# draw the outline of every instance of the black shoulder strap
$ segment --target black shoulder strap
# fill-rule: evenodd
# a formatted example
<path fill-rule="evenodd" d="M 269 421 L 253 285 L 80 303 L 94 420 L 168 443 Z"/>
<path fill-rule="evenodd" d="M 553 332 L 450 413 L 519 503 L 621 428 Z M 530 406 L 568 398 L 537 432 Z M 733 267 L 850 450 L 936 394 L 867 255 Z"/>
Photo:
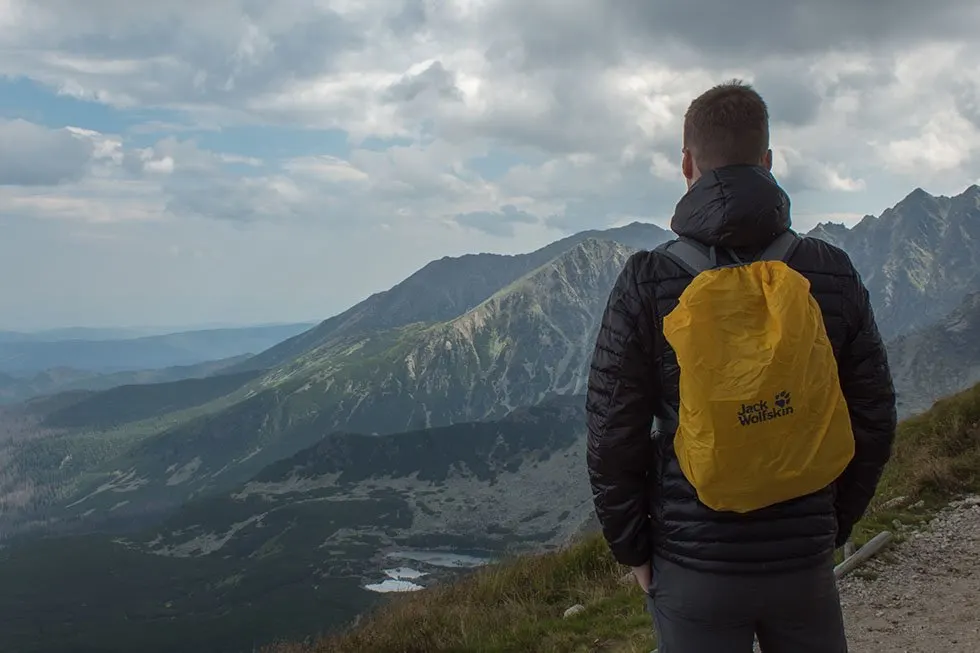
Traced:
<path fill-rule="evenodd" d="M 696 276 L 702 272 L 718 267 L 715 246 L 707 247 L 698 242 L 682 237 L 663 244 L 656 249 L 670 258 L 692 275 Z M 800 237 L 791 230 L 787 230 L 774 239 L 755 260 L 773 260 L 787 261 L 793 254 L 800 241 Z M 743 263 L 733 252 L 729 251 L 729 254 L 737 264 Z"/>
<path fill-rule="evenodd" d="M 715 268 L 717 264 L 714 246 L 709 248 L 707 254 L 703 249 L 701 244 L 684 237 L 665 243 L 656 249 L 670 258 L 692 275 L 696 276 L 702 272 Z"/>
<path fill-rule="evenodd" d="M 788 261 L 793 254 L 800 241 L 800 237 L 792 230 L 788 230 L 773 240 L 759 256 L 757 260 L 782 261 Z"/>

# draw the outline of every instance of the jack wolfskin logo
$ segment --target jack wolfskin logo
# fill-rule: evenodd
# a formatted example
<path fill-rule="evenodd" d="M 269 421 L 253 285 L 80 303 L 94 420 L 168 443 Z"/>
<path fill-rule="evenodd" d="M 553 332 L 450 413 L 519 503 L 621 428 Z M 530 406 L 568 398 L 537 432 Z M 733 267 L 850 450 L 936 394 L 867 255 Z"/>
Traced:
<path fill-rule="evenodd" d="M 742 404 L 737 415 L 739 421 L 742 426 L 746 426 L 763 422 L 793 414 L 794 410 L 790 403 L 791 397 L 789 392 L 784 390 L 776 393 L 773 402 L 775 407 L 771 408 L 767 400 L 761 400 L 751 404 Z"/>

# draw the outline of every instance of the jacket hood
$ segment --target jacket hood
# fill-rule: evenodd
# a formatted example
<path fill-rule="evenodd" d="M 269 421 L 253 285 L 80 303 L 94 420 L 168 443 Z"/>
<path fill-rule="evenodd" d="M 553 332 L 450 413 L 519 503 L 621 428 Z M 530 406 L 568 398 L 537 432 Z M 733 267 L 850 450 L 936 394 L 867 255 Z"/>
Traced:
<path fill-rule="evenodd" d="M 767 169 L 761 166 L 747 165 L 733 165 L 712 170 L 700 177 L 678 203 L 670 226 L 675 233 L 698 241 L 706 245 L 730 248 L 762 248 L 791 226 L 790 199 Z"/>

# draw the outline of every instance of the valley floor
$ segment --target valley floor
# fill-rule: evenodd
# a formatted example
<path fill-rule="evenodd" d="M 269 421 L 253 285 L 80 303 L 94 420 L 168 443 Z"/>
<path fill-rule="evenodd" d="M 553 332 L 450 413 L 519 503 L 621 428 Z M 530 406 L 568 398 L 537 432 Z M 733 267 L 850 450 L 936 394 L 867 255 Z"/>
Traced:
<path fill-rule="evenodd" d="M 928 526 L 887 551 L 880 559 L 872 559 L 839 583 L 851 653 L 877 653 L 882 651 L 972 653 L 980 650 L 980 511 L 980 497 L 972 497 L 954 503 L 937 515 Z"/>

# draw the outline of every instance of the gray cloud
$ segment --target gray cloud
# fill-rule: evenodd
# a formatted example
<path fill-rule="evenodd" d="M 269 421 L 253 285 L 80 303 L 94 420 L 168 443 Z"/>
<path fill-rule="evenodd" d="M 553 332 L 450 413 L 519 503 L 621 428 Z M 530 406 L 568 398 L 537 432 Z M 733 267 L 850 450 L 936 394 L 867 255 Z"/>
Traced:
<path fill-rule="evenodd" d="M 783 123 L 794 126 L 801 126 L 813 123 L 817 119 L 823 100 L 814 87 L 813 80 L 804 67 L 800 66 L 794 69 L 770 69 L 761 71 L 752 84 L 766 100 L 773 123 Z"/>
<path fill-rule="evenodd" d="M 56 0 L 44 3 L 30 1 L 21 5 L 25 25 L 17 53 L 56 50 L 63 56 L 107 61 L 122 60 L 136 66 L 133 83 L 118 91 L 150 104 L 168 104 L 185 100 L 235 102 L 254 94 L 275 89 L 296 80 L 307 79 L 334 70 L 339 55 L 364 48 L 363 30 L 335 12 L 321 8 L 313 12 L 305 0 L 281 0 L 273 4 L 251 0 L 222 0 L 211 3 L 180 0 L 155 6 L 121 0 L 94 0 L 83 4 L 66 0 Z M 98 88 L 100 76 L 85 65 L 71 75 L 77 84 Z"/>
<path fill-rule="evenodd" d="M 79 179 L 86 173 L 93 153 L 93 143 L 74 136 L 65 129 L 53 130 L 19 119 L 8 121 L 0 120 L 0 185 L 18 185 L 31 186 L 54 185 Z"/>
<path fill-rule="evenodd" d="M 138 10 L 123 0 L 94 0 L 83 8 L 65 0 L 43 3 L 16 1 L 24 19 L 5 65 L 66 88 L 124 94 L 139 104 L 175 105 L 220 124 L 227 118 L 335 127 L 350 131 L 352 144 L 367 136 L 398 137 L 407 147 L 356 149 L 349 155 L 350 177 L 324 190 L 325 179 L 298 179 L 288 162 L 271 162 L 255 175 L 239 179 L 219 161 L 178 143 L 158 143 L 151 152 L 126 150 L 121 160 L 132 179 L 152 179 L 164 189 L 171 211 L 242 221 L 281 216 L 328 216 L 334 221 L 387 215 L 461 215 L 474 226 L 513 232 L 493 211 L 503 204 L 522 207 L 531 214 L 553 216 L 545 224 L 571 230 L 626 215 L 660 215 L 671 208 L 683 183 L 676 176 L 682 114 L 693 95 L 734 74 L 750 78 L 771 105 L 775 146 L 796 152 L 783 176 L 793 191 L 850 192 L 877 166 L 892 139 L 913 137 L 939 108 L 935 93 L 950 93 L 924 76 L 919 82 L 923 102 L 906 92 L 911 63 L 896 69 L 896 52 L 881 29 L 908 22 L 906 46 L 927 42 L 948 26 L 950 12 L 972 9 L 955 1 L 923 10 L 902 0 L 882 10 L 876 0 L 863 4 L 775 2 L 669 4 L 664 2 L 569 0 L 561 3 L 491 0 L 476 8 L 417 0 L 337 4 L 335 13 L 303 0 L 287 0 L 272 7 L 258 0 L 176 1 Z M 492 161 L 501 148 L 530 154 L 528 163 L 482 177 L 472 159 Z M 818 39 L 802 33 L 811 26 L 848 24 Z M 968 118 L 974 106 L 966 85 L 956 104 Z M 835 58 L 831 50 L 851 44 L 865 52 Z M 879 23 L 861 17 L 876 9 Z M 693 45 L 713 57 L 692 56 Z M 770 28 L 783 20 L 786 33 Z"/>
<path fill-rule="evenodd" d="M 396 35 L 403 36 L 410 35 L 423 28 L 426 24 L 428 13 L 424 0 L 405 0 L 400 10 L 395 14 L 389 17 L 386 22 L 390 28 Z"/>
<path fill-rule="evenodd" d="M 954 84 L 953 94 L 955 107 L 962 116 L 980 130 L 980 84 L 972 84 L 964 82 Z"/>
<path fill-rule="evenodd" d="M 699 2 L 566 0 L 447 3 L 430 0 L 365 0 L 325 4 L 301 0 L 173 0 L 164 4 L 125 0 L 7 0 L 12 9 L 0 23 L 0 74 L 28 77 L 66 93 L 116 105 L 169 107 L 176 114 L 162 119 L 198 129 L 252 123 L 257 151 L 286 152 L 253 164 L 228 166 L 233 157 L 203 150 L 175 129 L 150 147 L 131 130 L 125 135 L 81 135 L 76 139 L 89 154 L 68 156 L 64 131 L 0 153 L 0 213 L 31 224 L 4 253 L 48 247 L 57 228 L 112 232 L 114 221 L 128 220 L 126 247 L 64 246 L 77 255 L 71 269 L 94 268 L 111 259 L 128 277 L 78 276 L 87 317 L 103 309 L 168 315 L 248 308 L 276 320 L 288 306 L 321 315 L 395 283 L 431 258 L 475 250 L 526 251 L 568 232 L 638 219 L 667 220 L 685 187 L 679 173 L 681 116 L 694 95 L 733 75 L 752 80 L 769 102 L 780 169 L 776 177 L 792 192 L 794 209 L 811 224 L 829 213 L 879 213 L 917 185 L 937 193 L 955 193 L 980 176 L 980 130 L 975 77 L 977 46 L 971 42 L 978 9 L 973 2 L 846 1 Z M 313 150 L 320 139 L 268 149 L 259 124 L 342 129 L 350 135 L 342 160 Z M 59 304 L 64 283 L 54 275 L 8 308 Z M 206 241 L 217 258 L 175 265 L 168 248 L 194 252 Z M 300 283 L 296 279 L 347 279 L 352 265 L 364 268 L 350 284 Z M 18 189 L 10 183 L 34 183 L 81 179 L 58 187 Z M 207 294 L 196 281 L 210 273 L 222 277 Z M 171 300 L 145 294 L 146 286 L 170 288 Z M 130 296 L 116 292 L 123 281 L 136 288 Z M 408 253 L 404 245 L 410 238 L 425 243 Z M 45 153 L 43 169 L 29 157 Z"/>
<path fill-rule="evenodd" d="M 529 3 L 522 0 L 507 0 L 498 4 L 493 14 L 495 26 L 512 28 L 508 41 L 515 46 L 507 49 L 500 40 L 494 52 L 499 58 L 505 51 L 528 67 L 548 67 L 596 63 L 604 65 L 621 60 L 626 52 L 641 52 L 679 62 L 713 63 L 723 56 L 727 64 L 751 62 L 783 55 L 811 55 L 832 50 L 873 50 L 883 46 L 911 46 L 927 41 L 963 40 L 972 38 L 980 21 L 980 6 L 972 0 L 943 0 L 925 4 L 916 0 L 825 0 L 817 3 L 810 0 L 695 0 L 683 3 L 666 0 L 620 0 L 616 2 L 593 2 L 589 0 L 570 0 L 560 3 Z"/>
<path fill-rule="evenodd" d="M 672 216 L 675 205 L 686 189 L 682 181 L 672 182 L 652 177 L 646 167 L 634 166 L 627 170 L 621 183 L 617 185 L 617 194 L 614 200 L 604 194 L 597 193 L 576 197 L 568 202 L 564 210 L 546 219 L 547 224 L 566 233 L 570 233 L 604 227 L 624 219 L 653 220 L 667 221 Z"/>
<path fill-rule="evenodd" d="M 423 71 L 417 74 L 406 74 L 398 81 L 390 85 L 385 94 L 385 99 L 389 101 L 406 103 L 414 101 L 421 95 L 430 91 L 440 99 L 457 100 L 461 99 L 461 94 L 456 85 L 455 75 L 444 67 L 441 62 L 437 61 L 431 64 Z"/>
<path fill-rule="evenodd" d="M 308 206 L 295 200 L 261 179 L 232 179 L 227 177 L 211 176 L 195 182 L 185 178 L 180 184 L 168 184 L 167 189 L 170 198 L 166 206 L 167 210 L 176 215 L 203 217 L 239 223 L 266 221 L 271 219 L 288 220 L 298 217 L 307 217 Z"/>
<path fill-rule="evenodd" d="M 515 224 L 534 224 L 538 222 L 538 218 L 511 205 L 506 205 L 501 207 L 499 211 L 483 211 L 473 212 L 457 215 L 455 219 L 459 225 L 481 231 L 491 236 L 504 237 L 510 237 L 515 235 Z"/>

